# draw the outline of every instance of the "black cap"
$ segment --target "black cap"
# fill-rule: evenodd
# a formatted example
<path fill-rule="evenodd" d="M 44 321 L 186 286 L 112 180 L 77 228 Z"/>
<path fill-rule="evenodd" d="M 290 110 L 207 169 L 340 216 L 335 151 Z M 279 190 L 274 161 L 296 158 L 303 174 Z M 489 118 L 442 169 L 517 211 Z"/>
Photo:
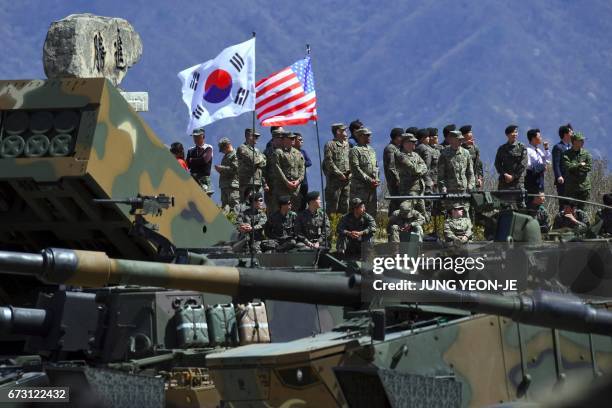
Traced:
<path fill-rule="evenodd" d="M 461 127 L 460 126 L 459 131 L 463 134 L 461 135 L 465 135 L 472 131 L 472 125 L 465 125 Z"/>
<path fill-rule="evenodd" d="M 319 196 L 320 198 L 320 192 L 318 191 L 309 191 L 306 195 L 305 197 L 307 202 L 309 202 L 313 200 L 316 200 Z"/>
<path fill-rule="evenodd" d="M 356 208 L 362 204 L 363 204 L 363 201 L 359 198 L 352 198 L 350 202 L 350 207 L 351 209 L 355 209 Z"/>
<path fill-rule="evenodd" d="M 263 199 L 263 195 L 260 193 L 255 193 L 250 196 L 249 201 L 250 202 L 259 201 L 257 200 Z"/>
<path fill-rule="evenodd" d="M 405 131 L 401 128 L 393 128 L 390 133 L 390 139 L 394 139 L 397 137 L 401 137 L 404 132 Z"/>
<path fill-rule="evenodd" d="M 456 130 L 456 125 L 454 124 L 448 124 L 450 125 L 446 125 L 443 129 L 443 133 L 444 137 L 447 137 L 449 133 L 450 132 Z"/>
<path fill-rule="evenodd" d="M 429 133 L 428 129 L 422 128 L 424 129 L 419 129 L 415 135 L 418 140 L 420 140 L 426 137 L 429 137 Z"/>
<path fill-rule="evenodd" d="M 286 205 L 290 203 L 290 196 L 286 195 L 284 195 L 278 197 L 277 202 L 280 205 Z"/>
<path fill-rule="evenodd" d="M 405 133 L 409 133 L 413 135 L 416 135 L 417 131 L 418 133 L 418 128 L 413 126 L 411 126 L 406 129 Z"/>
<path fill-rule="evenodd" d="M 349 124 L 349 129 L 353 134 L 355 130 L 356 130 L 363 127 L 365 125 L 358 119 L 356 119 Z"/>
<path fill-rule="evenodd" d="M 438 129 L 436 128 L 428 128 L 429 132 L 429 136 L 431 137 L 434 136 L 438 136 Z"/>

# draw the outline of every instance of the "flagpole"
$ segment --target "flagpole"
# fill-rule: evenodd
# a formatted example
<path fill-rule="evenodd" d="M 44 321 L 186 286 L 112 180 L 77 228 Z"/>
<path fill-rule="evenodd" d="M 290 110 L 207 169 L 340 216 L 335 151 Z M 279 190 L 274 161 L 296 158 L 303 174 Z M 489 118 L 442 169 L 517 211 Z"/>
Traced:
<path fill-rule="evenodd" d="M 253 249 L 255 237 L 254 224 L 254 219 L 255 213 L 251 217 L 250 257 L 250 267 L 253 268 L 254 266 L 254 249 Z M 256 168 L 255 163 L 255 151 L 256 147 L 254 142 L 253 147 L 252 161 L 253 163 L 253 172 L 251 188 L 251 194 L 254 195 L 255 185 L 255 172 Z M 255 140 L 256 114 L 255 109 L 252 112 L 252 139 Z M 252 38 L 256 38 L 256 33 L 254 30 L 252 33 Z M 251 205 L 255 205 L 253 201 L 251 201 Z M 263 182 L 262 185 L 263 188 Z"/>
<path fill-rule="evenodd" d="M 320 142 L 319 130 L 318 125 L 318 119 L 314 119 L 316 133 L 317 145 L 319 164 L 320 176 L 321 196 L 323 205 L 323 209 L 325 216 L 327 216 L 325 195 L 323 174 L 322 167 L 323 167 L 321 155 Z M 323 235 L 326 248 L 329 244 L 327 237 L 326 224 L 324 219 L 323 226 Z M 307 55 L 310 56 L 310 44 L 306 44 Z M 332 248 L 328 248 L 329 251 Z"/>

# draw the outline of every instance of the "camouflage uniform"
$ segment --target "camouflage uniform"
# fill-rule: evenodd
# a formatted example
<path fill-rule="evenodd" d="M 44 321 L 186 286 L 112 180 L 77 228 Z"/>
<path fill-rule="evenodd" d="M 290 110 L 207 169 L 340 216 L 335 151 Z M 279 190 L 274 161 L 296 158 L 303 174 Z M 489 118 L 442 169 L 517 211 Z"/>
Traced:
<path fill-rule="evenodd" d="M 385 148 L 383 152 L 383 160 L 384 172 L 388 191 L 390 196 L 395 196 L 399 195 L 400 178 L 396 163 L 397 156 L 401 153 L 399 147 L 392 143 L 389 143 Z M 396 199 L 397 200 L 390 200 L 389 204 L 388 213 L 389 216 L 398 208 L 401 201 Z"/>
<path fill-rule="evenodd" d="M 528 214 L 535 218 L 538 222 L 540 226 L 541 233 L 548 233 L 551 227 L 550 221 L 550 217 L 548 212 L 543 204 L 535 205 L 530 202 L 527 207 Z"/>
<path fill-rule="evenodd" d="M 396 210 L 389 219 L 387 228 L 388 238 L 388 242 L 400 242 L 402 233 L 404 232 L 417 234 L 419 238 L 420 243 L 423 238 L 423 230 L 422 226 L 425 222 L 425 217 L 419 212 L 413 209 L 411 204 L 409 202 L 405 202 L 400 205 L 400 209 Z"/>
<path fill-rule="evenodd" d="M 366 204 L 366 212 L 375 218 L 377 214 L 377 188 L 372 186 L 372 181 L 379 180 L 379 168 L 377 163 L 376 152 L 370 145 L 356 145 L 350 149 L 349 156 L 350 168 L 352 176 L 350 184 L 350 199 L 359 198 Z"/>
<path fill-rule="evenodd" d="M 564 215 L 563 211 L 559 212 L 556 216 L 554 222 L 553 228 L 555 229 L 568 228 L 573 229 L 577 232 L 583 232 L 587 230 L 590 224 L 587 214 L 581 209 L 576 209 L 575 218 L 579 223 L 575 224 Z"/>
<path fill-rule="evenodd" d="M 454 151 L 450 146 L 442 151 L 438 163 L 438 185 L 441 192 L 444 187 L 450 193 L 461 193 L 473 190 L 475 185 L 473 166 L 470 154 L 467 150 L 461 147 Z"/>
<path fill-rule="evenodd" d="M 327 214 L 337 213 L 344 213 L 348 212 L 349 194 L 350 190 L 349 186 L 350 178 L 349 153 L 349 144 L 345 141 L 333 140 L 326 143 L 324 150 L 323 171 L 326 176 L 325 196 L 326 208 Z M 347 177 L 346 181 L 339 180 L 342 175 Z"/>
<path fill-rule="evenodd" d="M 244 200 L 244 193 L 246 189 L 252 185 L 254 186 L 253 193 L 262 192 L 265 183 L 263 175 L 263 171 L 266 166 L 266 157 L 255 147 L 244 143 L 237 150 L 237 156 L 239 164 L 239 172 L 238 170 L 239 181 L 240 197 Z"/>
<path fill-rule="evenodd" d="M 267 218 L 265 212 L 260 210 L 255 209 L 249 206 L 245 211 L 238 213 L 235 224 L 238 228 L 242 224 L 249 224 L 253 226 L 254 233 L 239 233 L 238 241 L 233 247 L 234 252 L 250 252 L 251 235 L 253 238 L 253 244 L 252 248 L 254 253 L 262 253 L 261 244 L 264 239 L 263 233 Z"/>
<path fill-rule="evenodd" d="M 497 151 L 495 161 L 495 168 L 499 175 L 498 190 L 515 190 L 522 189 L 524 183 L 524 179 L 527 166 L 527 150 L 524 144 L 520 142 L 516 142 L 512 144 L 506 143 L 500 146 Z M 512 175 L 514 179 L 509 183 L 505 182 L 503 175 L 505 173 Z"/>
<path fill-rule="evenodd" d="M 330 220 L 322 209 L 318 209 L 316 213 L 312 213 L 309 209 L 306 209 L 298 215 L 295 226 L 295 230 L 298 242 L 297 244 L 298 248 L 310 248 L 310 244 L 318 242 L 321 249 L 328 243 L 331 232 Z"/>
<path fill-rule="evenodd" d="M 221 191 L 221 202 L 222 208 L 226 211 L 233 209 L 240 201 L 238 173 L 238 158 L 235 150 L 233 150 L 225 154 L 219 166 L 218 167 L 220 175 L 219 180 L 219 187 Z"/>
<path fill-rule="evenodd" d="M 301 208 L 301 198 L 299 186 L 294 190 L 290 190 L 286 184 L 289 181 L 299 181 L 300 183 L 304 180 L 305 170 L 304 158 L 300 151 L 292 147 L 287 148 L 276 149 L 273 156 L 272 171 L 273 198 L 270 203 L 269 211 L 276 211 L 278 208 L 277 198 L 284 195 L 290 196 L 292 207 L 297 209 Z"/>
<path fill-rule="evenodd" d="M 581 200 L 590 200 L 591 185 L 589 173 L 592 169 L 592 156 L 586 149 L 582 148 L 578 151 L 571 149 L 565 151 L 562 156 L 562 166 L 565 177 L 564 190 L 565 196 Z M 583 209 L 585 205 L 584 203 L 576 203 L 578 208 Z M 585 166 L 580 165 L 581 161 L 585 163 Z"/>
<path fill-rule="evenodd" d="M 464 217 L 455 218 L 449 217 L 445 220 L 444 227 L 444 235 L 446 242 L 461 243 L 460 238 L 464 236 L 468 237 L 468 241 L 470 241 L 472 237 L 472 224 L 469 218 L 464 216 Z"/>
<path fill-rule="evenodd" d="M 296 244 L 295 231 L 295 226 L 297 214 L 290 210 L 285 216 L 279 211 L 277 211 L 268 218 L 264 228 L 267 238 L 273 242 L 268 242 L 269 246 L 275 248 L 275 251 L 280 252 L 284 252 L 289 250 L 295 248 Z"/>
<path fill-rule="evenodd" d="M 484 178 L 484 172 L 482 160 L 480 158 L 480 152 L 478 146 L 474 145 L 463 144 L 462 147 L 467 150 L 470 155 L 471 159 L 472 159 L 473 169 L 475 180 Z"/>
<path fill-rule="evenodd" d="M 343 253 L 346 255 L 361 255 L 361 244 L 364 242 L 371 242 L 377 229 L 375 219 L 369 214 L 366 211 L 360 219 L 356 218 L 351 211 L 342 217 L 337 227 L 337 231 L 338 238 L 336 246 L 339 253 Z M 350 238 L 346 233 L 348 231 L 365 231 L 364 235 L 357 239 Z"/>
<path fill-rule="evenodd" d="M 416 146 L 415 151 L 421 158 L 425 164 L 428 170 L 424 177 L 425 187 L 425 193 L 428 194 L 434 192 L 434 183 L 432 175 L 432 169 L 433 169 L 435 149 L 431 147 L 428 144 L 420 143 Z M 435 161 L 436 166 L 437 166 L 439 155 L 439 153 Z"/>
<path fill-rule="evenodd" d="M 273 175 L 273 158 L 275 150 L 281 147 L 274 147 L 274 139 L 276 138 L 280 139 L 281 132 L 276 132 L 272 135 L 272 139 L 267 143 L 266 147 L 263 152 L 263 153 L 266 158 L 266 164 L 263 170 L 263 176 L 265 181 L 268 186 L 268 191 L 264 193 L 264 197 L 267 209 L 274 207 L 273 203 L 275 199 L 274 198 L 274 183 L 272 182 L 274 178 Z"/>
<path fill-rule="evenodd" d="M 424 178 L 428 171 L 426 164 L 416 152 L 407 153 L 403 152 L 398 157 L 397 163 L 401 181 L 399 195 L 422 195 L 425 190 L 425 183 Z M 427 213 L 424 201 L 422 200 L 416 200 L 414 207 L 425 216 Z"/>

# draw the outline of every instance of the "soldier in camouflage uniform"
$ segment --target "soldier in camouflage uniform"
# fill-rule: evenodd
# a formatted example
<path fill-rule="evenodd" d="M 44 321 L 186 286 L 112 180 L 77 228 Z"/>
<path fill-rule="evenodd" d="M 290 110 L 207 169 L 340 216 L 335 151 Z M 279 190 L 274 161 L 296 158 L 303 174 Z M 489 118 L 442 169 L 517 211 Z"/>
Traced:
<path fill-rule="evenodd" d="M 377 188 L 380 184 L 379 175 L 379 169 L 375 151 L 370 145 L 372 132 L 366 128 L 361 128 L 356 131 L 355 135 L 359 144 L 351 148 L 349 154 L 349 160 L 352 178 L 350 184 L 350 194 L 351 200 L 358 198 L 365 204 L 367 212 L 373 217 L 377 217 Z"/>
<path fill-rule="evenodd" d="M 584 136 L 580 133 L 576 133 L 571 136 L 572 147 L 563 153 L 562 158 L 562 166 L 565 177 L 564 190 L 565 196 L 581 200 L 589 201 L 591 189 L 591 184 L 589 174 L 592 169 L 592 156 L 584 147 Z M 578 209 L 583 209 L 585 205 L 584 203 L 577 203 Z"/>
<path fill-rule="evenodd" d="M 450 211 L 452 215 L 446 219 L 444 225 L 444 236 L 446 242 L 451 242 L 455 244 L 464 244 L 469 242 L 472 238 L 472 224 L 470 219 L 464 215 L 464 206 L 460 203 L 454 203 Z"/>
<path fill-rule="evenodd" d="M 545 233 L 549 232 L 551 226 L 549 213 L 544 205 L 545 200 L 545 196 L 543 192 L 541 192 L 536 196 L 531 198 L 528 203 L 527 208 L 528 214 L 535 218 L 538 222 L 540 226 L 541 233 Z"/>
<path fill-rule="evenodd" d="M 449 132 L 447 139 L 449 145 L 441 152 L 438 164 L 438 184 L 440 193 L 465 193 L 473 190 L 475 183 L 472 160 L 469 152 L 460 146 L 463 140 L 462 132 L 454 130 Z M 464 206 L 469 209 L 469 203 L 465 202 Z"/>
<path fill-rule="evenodd" d="M 402 141 L 402 134 L 404 133 L 402 128 L 392 128 L 390 135 L 390 143 L 385 148 L 383 152 L 383 161 L 384 171 L 388 192 L 390 196 L 395 196 L 399 195 L 399 188 L 400 182 L 399 173 L 396 167 L 396 157 L 400 154 L 400 150 Z M 393 199 L 389 201 L 388 216 L 390 216 L 399 206 L 402 200 Z"/>
<path fill-rule="evenodd" d="M 219 186 L 221 193 L 221 206 L 226 213 L 234 209 L 236 205 L 240 202 L 240 198 L 238 174 L 238 159 L 235 151 L 229 139 L 227 138 L 222 138 L 218 144 L 220 152 L 224 154 L 223 158 L 220 165 L 215 165 L 215 170 L 220 173 L 219 182 Z"/>
<path fill-rule="evenodd" d="M 418 141 L 415 151 L 423 160 L 426 165 L 428 170 L 424 178 L 425 184 L 425 194 L 431 194 L 433 191 L 434 185 L 432 177 L 432 169 L 433 161 L 434 149 L 429 146 L 429 129 L 419 129 L 415 135 Z"/>
<path fill-rule="evenodd" d="M 266 164 L 266 158 L 255 146 L 260 134 L 258 133 L 252 134 L 252 129 L 245 129 L 245 143 L 240 146 L 237 150 L 237 156 L 239 164 L 239 169 L 238 173 L 239 181 L 240 196 L 244 198 L 244 193 L 247 188 L 251 186 L 253 193 L 262 192 L 267 188 L 263 174 Z"/>
<path fill-rule="evenodd" d="M 524 179 L 527 166 L 527 150 L 524 144 L 517 142 L 518 132 L 518 126 L 514 125 L 510 125 L 504 130 L 507 138 L 507 142 L 498 148 L 495 160 L 495 167 L 499 175 L 499 179 L 498 190 L 515 190 L 522 189 L 524 183 Z"/>
<path fill-rule="evenodd" d="M 317 191 L 311 191 L 306 194 L 307 208 L 300 213 L 297 218 L 295 228 L 298 243 L 297 247 L 303 249 L 319 249 L 328 248 L 331 232 L 329 219 L 321 207 L 320 193 Z"/>
<path fill-rule="evenodd" d="M 248 200 L 250 204 L 245 210 L 237 214 L 236 220 L 235 224 L 239 233 L 238 242 L 233 247 L 233 252 L 247 252 L 262 253 L 261 245 L 264 238 L 263 233 L 267 218 L 263 208 L 264 202 L 262 193 L 255 193 L 250 195 Z"/>
<path fill-rule="evenodd" d="M 346 126 L 341 123 L 336 123 L 331 126 L 332 134 L 334 135 L 334 139 L 326 143 L 324 148 L 323 171 L 326 177 L 325 197 L 327 214 L 330 215 L 334 213 L 346 213 L 348 209 L 350 185 L 349 144 L 347 140 Z"/>
<path fill-rule="evenodd" d="M 411 233 L 417 234 L 419 238 L 419 242 L 422 242 L 423 238 L 423 224 L 425 223 L 425 219 L 421 213 L 413 209 L 412 205 L 410 201 L 404 201 L 401 204 L 399 209 L 395 211 L 389 219 L 387 228 L 388 238 L 388 242 L 400 242 L 402 237 L 402 233 L 406 234 Z"/>
<path fill-rule="evenodd" d="M 264 228 L 268 240 L 266 244 L 276 252 L 285 252 L 295 248 L 296 244 L 295 230 L 295 226 L 297 214 L 291 210 L 291 202 L 289 196 L 282 196 L 278 198 L 277 203 L 279 210 L 273 213 L 268 219 Z"/>
<path fill-rule="evenodd" d="M 480 152 L 478 147 L 476 146 L 472 130 L 472 125 L 464 125 L 459 129 L 464 139 L 462 146 L 465 149 L 469 152 L 472 159 L 474 175 L 475 177 L 475 189 L 481 189 L 483 185 L 484 175 L 483 164 L 480 158 Z"/>
<path fill-rule="evenodd" d="M 431 177 L 433 184 L 433 191 L 434 193 L 438 192 L 438 163 L 441 152 L 443 148 L 442 146 L 438 144 L 438 128 L 428 128 L 429 132 L 429 145 L 432 149 L 432 158 L 430 172 Z"/>
<path fill-rule="evenodd" d="M 264 178 L 269 190 L 264 192 L 264 200 L 268 209 L 274 207 L 272 201 L 274 198 L 274 183 L 272 182 L 274 178 L 272 169 L 273 163 L 273 157 L 275 150 L 282 147 L 282 141 L 281 137 L 284 132 L 283 128 L 279 126 L 273 126 L 270 128 L 271 134 L 271 140 L 267 143 L 263 153 L 266 158 L 266 165 L 263 172 Z"/>
<path fill-rule="evenodd" d="M 273 156 L 272 168 L 273 192 L 275 198 L 273 207 L 268 209 L 269 213 L 276 211 L 278 197 L 285 195 L 291 196 L 290 197 L 293 208 L 301 208 L 301 204 L 300 185 L 304 179 L 305 175 L 305 163 L 304 158 L 300 151 L 293 147 L 295 135 L 289 132 L 283 131 L 281 138 L 282 148 L 276 149 Z"/>
<path fill-rule="evenodd" d="M 402 153 L 398 156 L 397 163 L 401 181 L 400 188 L 400 195 L 422 195 L 425 190 L 425 177 L 428 171 L 426 164 L 415 151 L 417 139 L 412 134 L 404 133 L 402 141 Z M 415 202 L 414 206 L 426 219 L 428 216 L 424 201 L 419 200 Z"/>
<path fill-rule="evenodd" d="M 555 218 L 553 227 L 554 229 L 569 228 L 579 233 L 585 232 L 589 227 L 590 223 L 587 214 L 583 210 L 579 209 L 575 203 L 565 202 L 563 209 Z"/>
<path fill-rule="evenodd" d="M 342 217 L 337 227 L 337 231 L 338 238 L 336 246 L 339 254 L 353 257 L 357 257 L 361 255 L 361 247 L 362 243 L 372 242 L 377 228 L 375 220 L 371 215 L 366 212 L 365 203 L 359 198 L 353 198 L 351 201 L 351 207 L 350 211 Z"/>

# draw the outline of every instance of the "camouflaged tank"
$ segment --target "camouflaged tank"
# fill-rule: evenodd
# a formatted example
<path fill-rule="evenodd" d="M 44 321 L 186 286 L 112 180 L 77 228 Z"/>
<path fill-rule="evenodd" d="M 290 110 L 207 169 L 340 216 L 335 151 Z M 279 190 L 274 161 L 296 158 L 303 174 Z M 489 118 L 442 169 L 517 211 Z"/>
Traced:
<path fill-rule="evenodd" d="M 346 320 L 333 329 L 292 341 L 249 345 L 205 354 L 202 364 L 226 407 L 283 407 L 299 406 L 344 407 L 377 406 L 473 407 L 530 404 L 576 379 L 594 379 L 612 369 L 612 314 L 610 301 L 588 302 L 571 295 L 537 291 L 516 295 L 488 294 L 460 291 L 432 291 L 435 300 L 377 308 L 363 303 L 365 283 L 357 276 L 276 270 L 263 270 L 229 267 L 163 264 L 109 258 L 102 252 L 48 249 L 39 254 L 0 251 L 0 272 L 35 276 L 49 283 L 88 286 L 129 283 L 180 289 L 193 288 L 244 299 L 256 297 L 346 306 Z M 34 330 L 42 325 L 44 311 L 8 310 L 0 309 L 0 326 Z M 33 316 L 28 324 L 27 313 Z"/>

